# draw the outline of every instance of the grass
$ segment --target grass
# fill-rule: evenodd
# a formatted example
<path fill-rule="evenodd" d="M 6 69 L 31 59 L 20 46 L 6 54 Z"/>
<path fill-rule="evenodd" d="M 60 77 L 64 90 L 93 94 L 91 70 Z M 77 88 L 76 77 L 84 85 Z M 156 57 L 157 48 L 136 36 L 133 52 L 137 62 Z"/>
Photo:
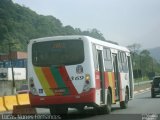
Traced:
<path fill-rule="evenodd" d="M 149 78 L 146 76 L 138 78 L 134 78 L 134 82 L 137 83 L 147 81 L 149 81 Z"/>

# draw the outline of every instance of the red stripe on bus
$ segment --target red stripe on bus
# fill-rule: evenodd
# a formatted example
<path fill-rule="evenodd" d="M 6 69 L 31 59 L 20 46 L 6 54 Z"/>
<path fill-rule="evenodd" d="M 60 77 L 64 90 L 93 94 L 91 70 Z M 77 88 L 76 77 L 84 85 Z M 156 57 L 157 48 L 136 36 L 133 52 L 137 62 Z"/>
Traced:
<path fill-rule="evenodd" d="M 82 93 L 82 94 L 77 95 L 77 97 L 74 96 L 76 95 L 60 96 L 37 96 L 30 94 L 30 98 L 31 106 L 37 107 L 35 106 L 39 107 L 43 106 L 43 108 L 46 104 L 47 106 L 49 105 L 61 105 L 59 104 L 64 105 L 62 104 L 67 105 L 65 104 L 71 105 L 79 103 L 82 104 L 91 103 L 91 104 L 95 103 L 95 94 L 96 90 L 93 88 L 91 88 L 90 91 Z M 42 99 L 44 100 L 41 100 Z"/>
<path fill-rule="evenodd" d="M 96 89 L 100 89 L 101 88 L 100 83 L 100 73 L 101 72 L 97 71 L 95 73 L 95 79 L 96 85 Z"/>
<path fill-rule="evenodd" d="M 69 90 L 70 94 L 75 95 L 79 94 L 78 93 L 76 89 L 71 81 L 70 77 L 69 76 L 65 67 L 59 67 L 59 71 L 64 82 Z"/>
<path fill-rule="evenodd" d="M 113 91 L 114 95 L 114 102 L 116 100 L 116 96 L 115 89 L 116 85 L 115 87 L 115 76 L 113 71 L 112 73 L 112 77 L 113 83 L 113 87 L 114 93 Z"/>

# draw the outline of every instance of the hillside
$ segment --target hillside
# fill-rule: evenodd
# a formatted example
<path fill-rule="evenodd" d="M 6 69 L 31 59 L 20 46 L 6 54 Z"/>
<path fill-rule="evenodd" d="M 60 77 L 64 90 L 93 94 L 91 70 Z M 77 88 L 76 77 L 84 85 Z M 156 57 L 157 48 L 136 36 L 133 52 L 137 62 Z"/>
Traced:
<path fill-rule="evenodd" d="M 159 63 L 160 61 L 160 47 L 156 47 L 156 48 L 149 49 L 151 56 L 157 60 Z"/>
<path fill-rule="evenodd" d="M 12 42 L 16 43 L 12 48 L 12 50 L 17 50 L 26 51 L 27 41 L 31 39 L 42 37 L 52 36 L 61 35 L 86 35 L 97 38 L 103 40 L 105 40 L 102 33 L 100 33 L 97 29 L 93 29 L 89 31 L 83 31 L 82 32 L 80 28 L 74 28 L 70 25 L 64 26 L 63 25 L 60 20 L 56 18 L 53 16 L 47 16 L 39 15 L 35 12 L 26 7 L 23 7 L 17 4 L 15 4 L 10 0 L 0 0 L 0 49 L 1 53 L 9 52 L 8 51 L 8 43 Z"/>

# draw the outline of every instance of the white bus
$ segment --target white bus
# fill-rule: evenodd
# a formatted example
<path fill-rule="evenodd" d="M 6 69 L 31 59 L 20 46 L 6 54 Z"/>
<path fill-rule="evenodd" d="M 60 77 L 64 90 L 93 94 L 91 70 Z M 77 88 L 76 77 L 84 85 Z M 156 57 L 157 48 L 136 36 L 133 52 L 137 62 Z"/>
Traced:
<path fill-rule="evenodd" d="M 52 115 L 53 114 L 66 114 L 69 108 L 76 108 L 79 110 L 83 110 L 86 106 L 94 108 L 107 113 L 111 113 L 111 105 L 114 104 L 119 103 L 121 108 L 127 108 L 128 101 L 133 98 L 133 92 L 134 88 L 133 83 L 133 78 L 131 60 L 131 55 L 129 50 L 125 47 L 124 47 L 86 36 L 57 36 L 53 37 L 49 37 L 36 39 L 31 40 L 28 45 L 28 71 L 29 87 L 32 94 L 30 95 L 31 105 L 34 107 L 49 108 Z"/>

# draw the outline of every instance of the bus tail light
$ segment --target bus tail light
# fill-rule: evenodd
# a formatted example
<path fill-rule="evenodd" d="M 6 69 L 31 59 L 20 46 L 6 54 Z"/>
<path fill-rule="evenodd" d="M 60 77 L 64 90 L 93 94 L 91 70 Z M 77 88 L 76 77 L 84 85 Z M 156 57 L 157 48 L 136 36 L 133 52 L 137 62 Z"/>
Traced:
<path fill-rule="evenodd" d="M 84 82 L 83 92 L 86 92 L 90 90 L 90 76 L 91 75 L 87 74 L 85 76 L 85 84 Z"/>
<path fill-rule="evenodd" d="M 33 80 L 33 78 L 29 78 L 29 84 L 30 90 L 33 95 L 38 95 L 38 93 L 35 87 Z"/>

